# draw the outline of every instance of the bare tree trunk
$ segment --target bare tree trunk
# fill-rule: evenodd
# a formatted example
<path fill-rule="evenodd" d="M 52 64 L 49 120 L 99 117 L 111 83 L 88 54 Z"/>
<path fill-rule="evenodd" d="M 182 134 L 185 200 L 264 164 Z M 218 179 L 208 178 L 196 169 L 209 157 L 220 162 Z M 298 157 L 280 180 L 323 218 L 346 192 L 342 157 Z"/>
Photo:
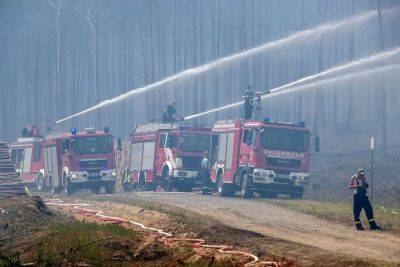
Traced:
<path fill-rule="evenodd" d="M 383 156 L 386 156 L 387 152 L 387 122 L 386 101 L 386 94 L 385 83 L 383 80 L 382 88 L 380 91 L 381 104 L 380 105 L 381 112 L 380 112 L 382 131 L 382 152 Z M 383 32 L 382 22 L 381 5 L 381 0 L 379 0 L 378 2 L 378 6 L 379 28 L 379 40 L 380 48 L 383 52 L 384 49 Z"/>
<path fill-rule="evenodd" d="M 62 116 L 63 114 L 63 102 L 61 88 L 60 83 L 61 85 L 60 76 L 60 15 L 62 0 L 59 0 L 59 3 L 57 9 L 57 21 L 56 25 L 57 39 L 57 67 L 56 82 L 57 100 L 54 102 L 58 103 L 56 110 L 59 110 L 58 115 L 58 116 Z"/>

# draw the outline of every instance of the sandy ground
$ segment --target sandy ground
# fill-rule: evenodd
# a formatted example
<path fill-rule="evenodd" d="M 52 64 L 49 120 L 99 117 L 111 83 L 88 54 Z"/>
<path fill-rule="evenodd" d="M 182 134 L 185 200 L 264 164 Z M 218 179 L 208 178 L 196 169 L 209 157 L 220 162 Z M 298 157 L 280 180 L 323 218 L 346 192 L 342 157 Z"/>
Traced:
<path fill-rule="evenodd" d="M 151 201 L 168 204 L 210 216 L 226 225 L 237 228 L 256 232 L 266 236 L 320 249 L 337 254 L 355 256 L 373 261 L 377 260 L 400 265 L 400 236 L 384 231 L 377 232 L 371 231 L 360 232 L 346 226 L 284 208 L 268 203 L 251 200 L 245 200 L 238 198 L 221 198 L 217 196 L 205 196 L 195 193 L 140 192 L 131 194 L 112 196 L 117 197 Z"/>

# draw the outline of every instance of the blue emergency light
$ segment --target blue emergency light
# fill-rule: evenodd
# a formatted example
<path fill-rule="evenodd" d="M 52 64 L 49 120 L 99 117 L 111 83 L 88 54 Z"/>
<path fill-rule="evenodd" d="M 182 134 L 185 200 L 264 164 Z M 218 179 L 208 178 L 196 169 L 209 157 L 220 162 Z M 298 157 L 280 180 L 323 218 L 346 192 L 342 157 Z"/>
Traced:
<path fill-rule="evenodd" d="M 71 134 L 74 135 L 78 134 L 77 133 L 77 129 L 76 128 L 72 128 L 71 130 Z"/>

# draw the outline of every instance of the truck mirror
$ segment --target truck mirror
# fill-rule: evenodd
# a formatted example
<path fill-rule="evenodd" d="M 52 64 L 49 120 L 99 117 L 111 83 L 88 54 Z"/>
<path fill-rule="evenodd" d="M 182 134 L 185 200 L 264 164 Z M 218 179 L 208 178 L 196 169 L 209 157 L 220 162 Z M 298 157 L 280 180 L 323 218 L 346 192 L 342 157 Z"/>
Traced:
<path fill-rule="evenodd" d="M 320 152 L 320 140 L 319 136 L 316 136 L 315 139 L 315 151 L 316 153 Z"/>
<path fill-rule="evenodd" d="M 118 138 L 117 141 L 117 149 L 118 151 L 122 151 L 122 142 L 121 138 Z"/>

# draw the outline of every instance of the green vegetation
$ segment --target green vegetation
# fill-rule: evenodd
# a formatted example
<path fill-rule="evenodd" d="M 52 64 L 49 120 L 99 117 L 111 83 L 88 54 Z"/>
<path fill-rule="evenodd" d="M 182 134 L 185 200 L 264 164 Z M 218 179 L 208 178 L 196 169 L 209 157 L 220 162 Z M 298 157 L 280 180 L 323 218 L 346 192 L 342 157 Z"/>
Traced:
<path fill-rule="evenodd" d="M 112 263 L 119 262 L 123 262 L 130 259 L 134 255 L 126 255 L 127 247 L 132 249 L 143 239 L 142 235 L 119 226 L 110 224 L 98 224 L 74 221 L 74 223 L 61 225 L 50 228 L 44 231 L 41 231 L 32 236 L 30 241 L 32 252 L 19 258 L 17 254 L 10 257 L 3 256 L 0 260 L 0 265 L 8 266 L 20 263 L 18 258 L 24 262 L 30 262 L 42 266 L 58 266 L 64 264 L 69 264 L 76 265 L 82 263 L 98 266 L 108 266 Z"/>

